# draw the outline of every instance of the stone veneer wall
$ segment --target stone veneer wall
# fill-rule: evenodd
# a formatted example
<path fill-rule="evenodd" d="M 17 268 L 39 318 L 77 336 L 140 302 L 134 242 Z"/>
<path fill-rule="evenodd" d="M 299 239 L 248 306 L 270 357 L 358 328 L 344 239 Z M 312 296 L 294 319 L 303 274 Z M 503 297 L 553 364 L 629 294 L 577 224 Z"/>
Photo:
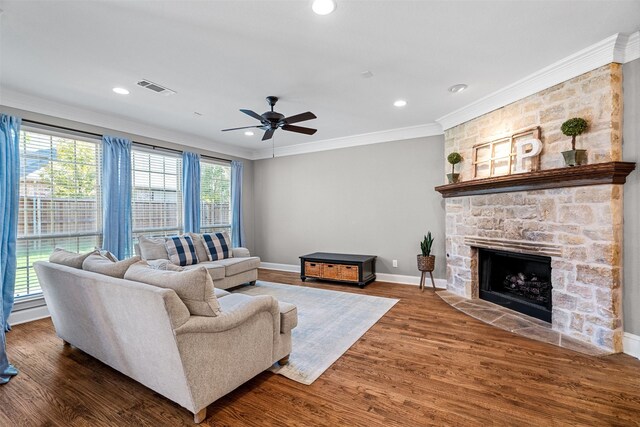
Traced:
<path fill-rule="evenodd" d="M 552 257 L 553 314 L 552 327 L 556 330 L 615 352 L 622 350 L 621 274 L 622 260 L 622 185 L 591 186 L 461 197 L 446 199 L 446 241 L 448 290 L 468 298 L 478 298 L 476 250 L 464 242 L 465 237 L 477 237 L 507 240 L 516 244 L 523 242 L 557 245 L 562 255 Z M 540 161 L 541 170 L 565 166 L 560 152 L 570 149 L 570 139 L 560 132 L 561 122 L 572 117 L 585 117 L 590 125 L 588 132 L 578 137 L 577 147 L 588 149 L 589 164 L 621 159 L 622 76 L 620 64 L 609 64 L 445 131 L 445 154 L 458 150 L 465 159 L 472 159 L 472 146 L 533 126 L 541 125 L 543 148 Z M 459 164 L 462 181 L 472 178 L 472 166 L 470 160 Z"/>

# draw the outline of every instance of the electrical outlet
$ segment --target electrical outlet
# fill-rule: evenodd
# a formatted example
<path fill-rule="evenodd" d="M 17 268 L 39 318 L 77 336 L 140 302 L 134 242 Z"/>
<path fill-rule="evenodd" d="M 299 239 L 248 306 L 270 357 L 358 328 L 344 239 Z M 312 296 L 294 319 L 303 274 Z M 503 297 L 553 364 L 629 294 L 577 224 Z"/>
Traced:
<path fill-rule="evenodd" d="M 398 266 L 398 262 L 397 260 L 393 260 L 392 263 L 394 268 L 397 268 Z"/>

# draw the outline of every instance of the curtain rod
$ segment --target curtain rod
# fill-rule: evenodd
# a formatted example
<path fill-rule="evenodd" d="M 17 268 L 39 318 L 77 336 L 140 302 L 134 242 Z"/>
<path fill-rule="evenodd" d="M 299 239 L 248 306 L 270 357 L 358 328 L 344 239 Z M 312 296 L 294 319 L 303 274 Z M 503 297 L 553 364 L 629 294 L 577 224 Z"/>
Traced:
<path fill-rule="evenodd" d="M 100 139 L 104 136 L 97 133 L 75 129 L 71 128 L 37 121 L 28 119 L 22 119 L 22 122 L 37 125 L 45 126 L 67 131 L 74 132 L 91 136 L 100 138 Z M 177 153 L 183 153 L 183 151 L 175 149 L 157 146 L 152 144 L 145 143 L 134 141 L 132 141 L 133 144 L 143 146 L 150 147 L 153 149 L 159 149 Z M 217 160 L 227 162 L 231 160 L 222 158 L 211 156 L 201 154 L 201 157 L 208 159 Z"/>

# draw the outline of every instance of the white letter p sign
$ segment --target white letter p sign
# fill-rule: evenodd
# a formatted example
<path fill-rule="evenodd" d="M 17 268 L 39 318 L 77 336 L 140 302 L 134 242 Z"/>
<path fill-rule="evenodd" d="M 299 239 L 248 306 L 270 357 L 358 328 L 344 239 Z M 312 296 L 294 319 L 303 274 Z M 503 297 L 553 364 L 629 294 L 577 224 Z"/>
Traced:
<path fill-rule="evenodd" d="M 521 140 L 517 141 L 515 149 L 516 153 L 516 162 L 515 173 L 520 173 L 527 172 L 531 170 L 531 162 L 528 161 L 529 165 L 528 169 L 525 165 L 527 162 L 524 161 L 527 159 L 536 156 L 541 153 L 542 147 L 542 143 L 539 139 L 531 139 Z"/>

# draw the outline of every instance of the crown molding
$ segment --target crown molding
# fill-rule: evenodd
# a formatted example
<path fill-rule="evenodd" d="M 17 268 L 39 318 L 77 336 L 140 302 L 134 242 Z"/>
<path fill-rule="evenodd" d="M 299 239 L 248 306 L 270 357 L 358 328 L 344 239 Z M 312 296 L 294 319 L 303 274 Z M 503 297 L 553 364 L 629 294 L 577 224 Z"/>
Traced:
<path fill-rule="evenodd" d="M 640 31 L 629 35 L 618 33 L 558 61 L 534 73 L 476 101 L 441 117 L 435 121 L 445 130 L 470 120 L 565 81 L 612 62 L 625 63 L 640 57 Z"/>
<path fill-rule="evenodd" d="M 99 112 L 62 103 L 8 89 L 2 88 L 0 92 L 0 104 L 5 106 L 76 122 L 80 122 L 91 127 L 97 127 L 159 140 L 183 146 L 189 146 L 216 153 L 247 159 L 252 159 L 252 150 L 232 146 L 192 135 L 161 128 L 157 126 L 145 124 Z"/>
<path fill-rule="evenodd" d="M 640 30 L 628 36 L 625 48 L 624 57 L 624 61 L 621 63 L 626 63 L 635 60 L 640 59 Z"/>
<path fill-rule="evenodd" d="M 323 140 L 300 144 L 278 147 L 275 150 L 275 156 L 280 157 L 331 150 L 358 146 L 367 145 L 439 135 L 444 134 L 441 126 L 437 123 L 431 123 L 422 125 L 381 131 L 332 139 Z M 254 151 L 253 160 L 271 158 L 274 153 L 271 149 L 268 148 Z"/>

